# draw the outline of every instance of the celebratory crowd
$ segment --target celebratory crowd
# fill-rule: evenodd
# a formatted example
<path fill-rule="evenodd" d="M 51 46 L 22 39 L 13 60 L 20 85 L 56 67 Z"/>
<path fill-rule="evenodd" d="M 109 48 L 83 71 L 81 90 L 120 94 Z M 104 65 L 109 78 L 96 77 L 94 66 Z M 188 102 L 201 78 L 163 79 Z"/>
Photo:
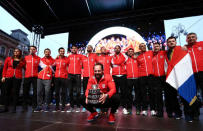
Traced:
<path fill-rule="evenodd" d="M 100 109 L 107 112 L 107 108 L 111 108 L 108 123 L 115 123 L 115 114 L 119 106 L 123 106 L 123 114 L 132 114 L 133 100 L 135 99 L 136 115 L 148 116 L 148 107 L 150 107 L 150 116 L 163 117 L 164 109 L 164 102 L 168 118 L 172 118 L 181 119 L 182 115 L 182 111 L 180 107 L 177 90 L 166 82 L 166 76 L 167 70 L 165 65 L 166 61 L 168 66 L 172 66 L 173 62 L 176 58 L 172 57 L 172 53 L 188 52 L 191 56 L 193 71 L 194 71 L 197 88 L 203 89 L 203 42 L 197 42 L 197 35 L 194 33 L 189 33 L 186 38 L 187 44 L 183 47 L 177 46 L 176 39 L 175 37 L 169 37 L 166 42 L 168 47 L 168 51 L 162 51 L 159 43 L 157 42 L 153 44 L 153 51 L 147 51 L 144 43 L 139 44 L 139 54 L 135 54 L 134 48 L 128 48 L 125 54 L 121 52 L 121 46 L 117 44 L 114 48 L 114 53 L 109 55 L 106 49 L 103 45 L 100 49 L 100 54 L 94 53 L 91 45 L 87 45 L 87 55 L 77 54 L 78 48 L 73 44 L 71 48 L 71 53 L 65 56 L 65 49 L 61 47 L 58 50 L 59 55 L 55 59 L 51 57 L 51 50 L 47 48 L 44 51 L 44 57 L 41 58 L 36 55 L 37 49 L 35 46 L 30 46 L 29 50 L 30 54 L 28 56 L 22 57 L 22 53 L 20 49 L 15 49 L 12 57 L 7 57 L 4 63 L 1 81 L 4 105 L 4 109 L 0 112 L 9 112 L 10 95 L 13 97 L 12 106 L 12 112 L 16 113 L 16 108 L 19 96 L 19 92 L 21 85 L 22 79 L 24 79 L 23 88 L 23 112 L 28 112 L 28 103 L 30 88 L 33 87 L 32 104 L 33 112 L 59 112 L 80 112 L 80 106 L 91 112 L 91 113 L 87 120 L 92 121 L 96 119 L 99 113 L 96 109 Z M 184 106 L 184 110 L 185 120 L 189 122 L 199 119 L 201 105 L 198 98 L 190 107 L 189 103 L 180 96 L 181 101 Z M 93 88 L 93 85 L 97 85 L 101 92 L 99 99 L 99 103 L 95 104 L 88 103 L 89 89 Z M 54 110 L 49 109 L 53 92 L 51 88 L 53 78 L 54 78 L 56 106 Z M 70 99 L 70 106 L 66 106 L 67 95 Z M 135 98 L 133 97 L 132 92 L 134 88 Z M 165 100 L 163 102 L 163 89 L 164 91 Z M 83 92 L 84 96 L 81 96 L 81 88 Z M 67 89 L 69 90 L 67 94 Z"/>

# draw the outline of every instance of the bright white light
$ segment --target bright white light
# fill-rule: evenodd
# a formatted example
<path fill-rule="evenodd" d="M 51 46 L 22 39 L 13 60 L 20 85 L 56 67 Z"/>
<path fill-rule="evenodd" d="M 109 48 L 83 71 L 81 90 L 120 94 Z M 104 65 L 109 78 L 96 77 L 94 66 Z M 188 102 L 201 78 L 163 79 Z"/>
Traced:
<path fill-rule="evenodd" d="M 142 43 L 146 43 L 142 37 L 135 31 L 129 28 L 117 26 L 115 27 L 113 27 L 107 28 L 99 32 L 94 36 L 92 38 L 89 42 L 88 45 L 92 45 L 94 49 L 95 47 L 95 45 L 102 39 L 107 36 L 116 34 L 123 35 L 129 38 L 133 38 L 136 39 L 137 42 Z"/>
<path fill-rule="evenodd" d="M 202 30 L 203 24 L 203 15 L 199 15 L 201 16 L 196 16 L 190 17 L 180 18 L 168 20 L 164 20 L 164 24 L 166 37 L 167 39 L 173 32 L 176 35 L 180 35 L 179 36 L 177 39 L 178 45 L 180 45 L 182 46 L 186 44 L 186 34 L 183 33 L 187 32 L 188 33 L 192 32 L 196 33 L 198 37 L 198 41 L 203 41 L 203 28 Z M 183 32 L 179 34 L 178 34 L 178 30 L 181 24 L 182 28 L 183 26 L 184 31 L 184 32 Z"/>

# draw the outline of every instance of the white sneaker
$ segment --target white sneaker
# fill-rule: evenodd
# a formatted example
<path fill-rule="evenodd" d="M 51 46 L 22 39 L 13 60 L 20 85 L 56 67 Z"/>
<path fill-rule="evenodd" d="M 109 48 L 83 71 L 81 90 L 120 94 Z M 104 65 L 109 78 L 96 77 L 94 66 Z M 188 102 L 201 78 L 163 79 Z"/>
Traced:
<path fill-rule="evenodd" d="M 155 116 L 156 114 L 156 113 L 153 109 L 151 112 L 151 116 Z"/>
<path fill-rule="evenodd" d="M 100 108 L 96 108 L 97 113 L 101 113 L 101 109 Z"/>
<path fill-rule="evenodd" d="M 144 116 L 147 116 L 148 114 L 146 110 L 144 110 L 144 112 L 143 110 L 141 114 Z"/>
<path fill-rule="evenodd" d="M 123 110 L 123 114 L 125 114 L 125 115 L 129 114 L 129 113 L 125 107 Z"/>
<path fill-rule="evenodd" d="M 75 112 L 80 112 L 80 108 L 76 108 Z"/>
<path fill-rule="evenodd" d="M 86 109 L 84 107 L 81 112 L 86 112 Z"/>

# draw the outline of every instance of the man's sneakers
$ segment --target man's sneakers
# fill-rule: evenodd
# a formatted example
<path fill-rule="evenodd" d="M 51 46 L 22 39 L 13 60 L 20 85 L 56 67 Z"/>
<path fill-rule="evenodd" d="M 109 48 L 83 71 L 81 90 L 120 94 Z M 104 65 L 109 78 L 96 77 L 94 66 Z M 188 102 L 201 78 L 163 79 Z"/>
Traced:
<path fill-rule="evenodd" d="M 136 110 L 136 115 L 140 115 L 140 110 Z"/>
<path fill-rule="evenodd" d="M 86 109 L 83 107 L 81 112 L 86 112 Z"/>
<path fill-rule="evenodd" d="M 115 118 L 114 113 L 110 113 L 109 116 L 108 123 L 110 124 L 114 124 L 115 122 Z"/>
<path fill-rule="evenodd" d="M 91 113 L 90 115 L 87 119 L 88 122 L 92 122 L 94 120 L 98 117 L 98 113 L 96 112 Z"/>
<path fill-rule="evenodd" d="M 75 110 L 75 112 L 78 112 L 76 113 L 80 112 L 80 108 L 78 106 Z"/>
<path fill-rule="evenodd" d="M 49 112 L 50 110 L 49 106 L 46 106 L 44 112 Z"/>
<path fill-rule="evenodd" d="M 193 118 L 189 115 L 185 115 L 185 118 L 186 122 L 192 123 L 193 122 Z"/>
<path fill-rule="evenodd" d="M 156 114 L 156 113 L 153 109 L 151 112 L 151 116 L 155 116 Z"/>
<path fill-rule="evenodd" d="M 129 111 L 125 108 L 123 108 L 123 114 L 127 115 L 128 114 L 131 112 L 127 112 Z"/>
<path fill-rule="evenodd" d="M 60 111 L 59 107 L 55 107 L 55 109 L 51 112 L 59 112 Z"/>
<path fill-rule="evenodd" d="M 36 109 L 35 108 L 33 112 L 42 112 L 43 111 L 41 107 L 38 106 Z"/>
<path fill-rule="evenodd" d="M 141 112 L 141 115 L 146 116 L 148 115 L 148 112 L 145 110 Z"/>

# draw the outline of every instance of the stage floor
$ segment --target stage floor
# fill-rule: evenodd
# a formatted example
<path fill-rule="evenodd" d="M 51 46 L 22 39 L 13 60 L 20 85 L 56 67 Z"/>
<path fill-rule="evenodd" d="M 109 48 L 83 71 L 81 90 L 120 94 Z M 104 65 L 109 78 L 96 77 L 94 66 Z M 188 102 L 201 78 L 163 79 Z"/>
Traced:
<path fill-rule="evenodd" d="M 168 119 L 165 113 L 163 118 L 159 118 L 148 116 L 147 117 L 135 115 L 134 111 L 132 115 L 123 115 L 121 107 L 116 115 L 116 121 L 114 125 L 110 125 L 107 123 L 108 119 L 107 115 L 103 115 L 96 120 L 96 121 L 92 123 L 88 123 L 86 119 L 89 114 L 88 112 L 83 113 L 69 113 L 55 112 L 57 113 L 50 112 L 46 113 L 44 112 L 38 113 L 34 113 L 30 111 L 26 113 L 21 113 L 21 107 L 19 107 L 16 114 L 8 112 L 9 113 L 0 113 L 0 131 L 29 131 L 33 130 L 40 131 L 115 131 L 171 131 L 203 131 L 203 108 L 201 108 L 201 114 L 200 121 L 195 121 L 192 123 L 187 123 L 184 119 L 178 120 L 172 118 Z"/>

